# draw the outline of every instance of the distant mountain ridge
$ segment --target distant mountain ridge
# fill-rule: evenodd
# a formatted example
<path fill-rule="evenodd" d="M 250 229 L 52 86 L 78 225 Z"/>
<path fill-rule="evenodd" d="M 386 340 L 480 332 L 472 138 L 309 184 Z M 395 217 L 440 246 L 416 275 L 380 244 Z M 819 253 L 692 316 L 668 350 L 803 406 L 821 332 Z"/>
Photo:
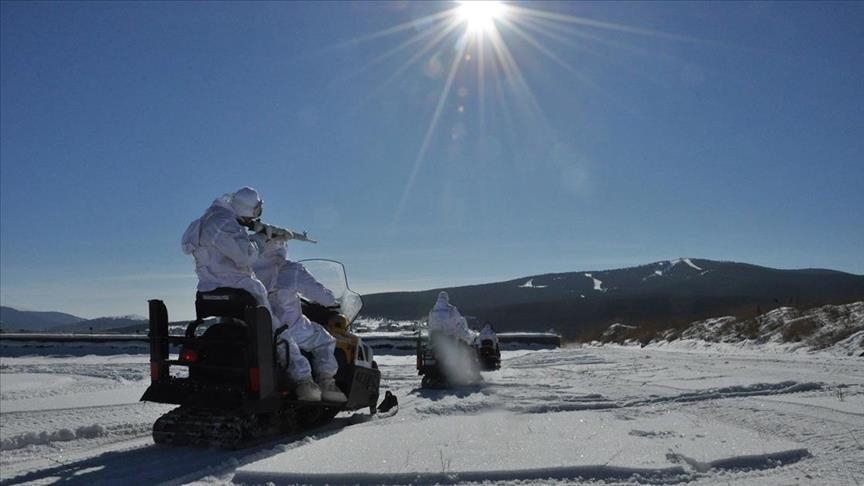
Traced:
<path fill-rule="evenodd" d="M 451 301 L 464 314 L 492 322 L 498 331 L 543 331 L 553 328 L 567 338 L 575 338 L 603 329 L 615 322 L 676 325 L 721 315 L 753 316 L 783 305 L 805 308 L 828 304 L 841 304 L 864 300 L 864 277 L 837 271 L 821 269 L 781 270 L 743 263 L 686 258 L 612 270 L 555 273 L 529 276 L 502 282 L 415 292 L 394 292 L 365 295 L 362 316 L 400 320 L 425 319 L 440 290 L 447 290 Z"/>
<path fill-rule="evenodd" d="M 86 319 L 73 315 L 60 312 L 25 311 L 15 309 L 10 307 L 2 306 L 0 310 L 0 328 L 7 332 L 20 330 L 29 331 L 78 332 L 103 331 L 146 324 L 147 319 L 140 316 L 103 317 L 92 319 Z"/>
<path fill-rule="evenodd" d="M 71 325 L 55 328 L 56 331 L 69 332 L 90 332 L 117 331 L 127 328 L 133 328 L 137 327 L 146 329 L 148 321 L 146 318 L 139 316 L 130 316 L 103 317 L 87 320 Z"/>
<path fill-rule="evenodd" d="M 48 330 L 62 326 L 73 325 L 86 320 L 73 315 L 60 312 L 29 311 L 19 310 L 5 306 L 0 306 L 0 327 L 6 331 L 23 329 L 26 330 Z"/>
<path fill-rule="evenodd" d="M 750 264 L 689 258 L 681 258 L 622 269 L 541 274 L 496 283 L 408 292 L 393 292 L 364 295 L 361 317 L 391 320 L 421 320 L 425 318 L 441 290 L 447 290 L 453 302 L 465 316 L 481 321 L 490 320 L 498 331 L 505 332 L 557 330 L 566 339 L 596 337 L 611 324 L 618 323 L 665 328 L 719 316 L 750 318 L 782 306 L 790 306 L 803 309 L 830 304 L 838 305 L 864 300 L 864 276 L 822 269 L 780 270 Z M 146 329 L 147 319 L 139 316 L 104 317 L 89 320 L 65 313 L 24 311 L 0 306 L 0 327 L 3 331 L 104 332 L 139 332 Z"/>

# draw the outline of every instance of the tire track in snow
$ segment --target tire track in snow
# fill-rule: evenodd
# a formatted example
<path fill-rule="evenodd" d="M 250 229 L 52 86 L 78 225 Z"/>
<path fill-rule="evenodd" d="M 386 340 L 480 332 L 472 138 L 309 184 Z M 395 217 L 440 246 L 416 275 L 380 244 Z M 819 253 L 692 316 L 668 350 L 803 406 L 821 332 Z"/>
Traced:
<path fill-rule="evenodd" d="M 864 439 L 864 423 L 851 424 L 846 420 L 828 418 L 820 408 L 811 408 L 799 403 L 791 403 L 745 396 L 744 401 L 754 402 L 751 407 L 742 406 L 742 402 L 691 403 L 683 410 L 703 420 L 713 420 L 736 427 L 757 432 L 760 436 L 783 438 L 806 446 L 810 454 L 796 463 L 783 465 L 789 470 L 786 474 L 792 478 L 782 484 L 864 484 Z M 740 481 L 758 484 L 763 476 L 768 476 L 764 471 L 750 471 L 744 469 L 727 475 L 729 481 Z"/>
<path fill-rule="evenodd" d="M 15 471 L 4 471 L 0 486 L 33 482 L 42 483 L 59 477 L 64 485 L 121 484 L 182 484 L 210 476 L 229 477 L 236 468 L 333 435 L 345 427 L 364 422 L 352 417 L 339 417 L 329 424 L 306 433 L 274 438 L 260 445 L 236 451 L 211 448 L 205 449 L 194 447 L 162 446 L 154 444 L 151 437 L 125 440 L 101 445 L 83 452 L 67 454 L 68 460 L 49 459 L 53 464 L 9 477 Z M 228 481 L 220 479 L 214 483 L 221 484 Z"/>
<path fill-rule="evenodd" d="M 763 383 L 710 389 L 684 393 L 671 396 L 635 400 L 622 405 L 627 407 L 649 405 L 674 402 L 689 402 L 744 397 L 774 395 L 796 393 L 808 391 L 821 390 L 825 385 L 821 383 L 801 383 L 793 381 L 787 381 L 778 383 Z"/>

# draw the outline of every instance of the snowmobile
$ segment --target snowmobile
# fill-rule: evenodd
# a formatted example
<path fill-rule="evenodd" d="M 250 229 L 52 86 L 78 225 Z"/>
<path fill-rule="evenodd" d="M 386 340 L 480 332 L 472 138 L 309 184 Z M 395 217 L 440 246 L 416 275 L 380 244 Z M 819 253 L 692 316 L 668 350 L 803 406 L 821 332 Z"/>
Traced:
<path fill-rule="evenodd" d="M 479 362 L 481 371 L 492 371 L 500 369 L 501 354 L 499 346 L 491 339 L 481 339 L 477 351 L 478 360 Z"/>
<path fill-rule="evenodd" d="M 477 385 L 484 381 L 480 373 L 482 368 L 477 349 L 461 341 L 452 337 L 434 333 L 425 333 L 421 330 L 418 334 L 416 353 L 416 367 L 419 375 L 423 377 L 421 381 L 421 387 L 436 389 Z"/>
<path fill-rule="evenodd" d="M 298 401 L 285 371 L 277 362 L 277 346 L 286 346 L 285 342 L 275 340 L 269 312 L 246 291 L 232 288 L 221 288 L 196 294 L 196 319 L 188 324 L 183 335 L 169 334 L 167 308 L 161 300 L 149 300 L 149 325 L 151 384 L 140 400 L 181 405 L 157 419 L 153 427 L 153 440 L 158 444 L 214 446 L 233 449 L 250 445 L 273 435 L 293 433 L 329 422 L 340 412 L 367 409 L 374 416 L 379 393 L 380 374 L 370 347 L 350 331 L 350 326 L 362 307 L 361 297 L 349 289 L 342 264 L 332 260 L 307 260 L 300 262 L 337 297 L 338 307 L 326 307 L 303 300 L 303 313 L 312 321 L 324 326 L 336 340 L 336 356 L 339 367 L 335 378 L 337 385 L 349 399 L 346 403 Z"/>

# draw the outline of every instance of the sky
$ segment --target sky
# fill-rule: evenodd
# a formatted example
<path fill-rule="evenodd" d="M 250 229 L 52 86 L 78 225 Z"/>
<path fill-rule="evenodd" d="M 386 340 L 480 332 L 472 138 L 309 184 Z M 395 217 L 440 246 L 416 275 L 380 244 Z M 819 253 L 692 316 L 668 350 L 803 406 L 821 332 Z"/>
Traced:
<path fill-rule="evenodd" d="M 291 258 L 330 258 L 344 262 L 353 289 L 361 293 L 427 289 L 498 281 L 543 273 L 610 269 L 681 257 L 740 261 L 778 268 L 827 268 L 864 275 L 864 4 L 857 2 L 693 2 L 504 2 L 486 20 L 466 18 L 464 5 L 447 2 L 1 2 L 0 15 L 0 299 L 17 309 L 61 311 L 85 317 L 147 313 L 147 299 L 164 299 L 173 320 L 193 317 L 195 280 L 193 259 L 180 251 L 181 233 L 219 196 L 247 185 L 258 189 L 264 201 L 264 221 L 307 232 L 319 243 L 290 243 Z"/>

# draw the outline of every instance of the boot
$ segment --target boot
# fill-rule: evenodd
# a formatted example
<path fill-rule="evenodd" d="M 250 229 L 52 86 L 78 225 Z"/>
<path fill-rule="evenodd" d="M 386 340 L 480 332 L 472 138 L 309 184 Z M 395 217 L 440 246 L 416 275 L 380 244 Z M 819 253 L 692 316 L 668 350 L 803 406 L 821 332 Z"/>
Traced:
<path fill-rule="evenodd" d="M 319 376 L 318 382 L 321 392 L 321 398 L 323 401 L 343 403 L 347 402 L 347 397 L 336 385 L 334 377 L 330 376 Z"/>
<path fill-rule="evenodd" d="M 396 406 L 398 412 L 398 401 L 395 395 L 392 394 L 391 391 L 387 390 L 384 398 L 381 403 L 377 408 L 377 411 L 383 413 L 387 412 Z"/>
<path fill-rule="evenodd" d="M 303 380 L 298 383 L 295 389 L 297 400 L 315 402 L 322 400 L 322 392 L 321 390 L 311 377 Z"/>

